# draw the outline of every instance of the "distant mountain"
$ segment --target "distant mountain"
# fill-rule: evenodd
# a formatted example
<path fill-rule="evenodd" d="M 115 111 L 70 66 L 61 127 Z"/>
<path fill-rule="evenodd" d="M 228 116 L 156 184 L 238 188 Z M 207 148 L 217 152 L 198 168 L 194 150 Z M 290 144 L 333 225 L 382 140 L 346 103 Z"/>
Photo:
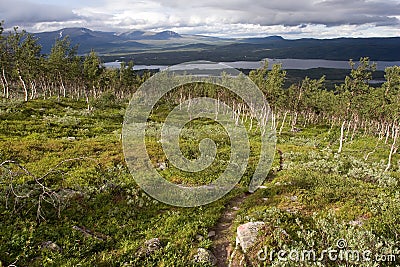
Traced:
<path fill-rule="evenodd" d="M 125 32 L 120 34 L 114 34 L 128 40 L 167 40 L 175 38 L 181 38 L 183 37 L 179 34 L 175 32 L 171 31 L 164 31 L 156 33 L 152 32 L 140 31 L 133 31 L 129 32 Z"/>
<path fill-rule="evenodd" d="M 42 52 L 48 54 L 57 39 L 60 39 L 66 36 L 69 36 L 73 44 L 79 44 L 79 53 L 87 53 L 93 49 L 100 53 L 107 53 L 111 51 L 115 51 L 119 49 L 123 51 L 134 49 L 139 49 L 150 48 L 151 45 L 138 42 L 136 40 L 140 41 L 147 40 L 169 40 L 175 38 L 182 38 L 179 34 L 172 31 L 165 31 L 157 33 L 140 31 L 135 31 L 123 33 L 109 32 L 95 31 L 85 28 L 66 28 L 59 30 L 50 32 L 34 33 L 34 36 L 38 38 L 39 42 L 42 46 Z"/>
<path fill-rule="evenodd" d="M 254 61 L 266 58 L 287 58 L 302 59 L 357 60 L 361 57 L 368 56 L 373 60 L 390 61 L 400 61 L 400 38 L 347 38 L 325 39 L 303 39 L 291 40 L 285 39 L 280 36 L 272 36 L 257 38 L 221 38 L 187 34 L 181 35 L 172 31 L 153 32 L 136 30 L 121 33 L 96 31 L 84 28 L 66 28 L 56 31 L 50 32 L 34 33 L 42 47 L 42 52 L 48 54 L 56 39 L 69 36 L 73 44 L 79 44 L 79 54 L 86 54 L 93 49 L 101 55 L 105 61 L 124 60 L 133 60 L 137 64 L 175 64 L 192 60 L 229 61 L 236 61 L 241 60 Z"/>
<path fill-rule="evenodd" d="M 120 38 L 129 39 L 140 39 L 144 37 L 146 33 L 145 31 L 140 31 L 137 30 L 129 32 L 125 32 L 115 35 L 122 37 Z"/>
<path fill-rule="evenodd" d="M 162 31 L 164 32 L 157 33 L 151 36 L 149 36 L 150 38 L 148 39 L 159 40 L 168 40 L 174 38 L 182 38 L 182 36 L 175 32 L 171 31 Z"/>
<path fill-rule="evenodd" d="M 286 40 L 283 37 L 279 36 L 267 36 L 269 37 L 253 38 L 249 38 L 239 39 L 246 43 L 256 43 L 254 44 L 261 43 L 259 44 L 265 43 L 278 42 Z"/>

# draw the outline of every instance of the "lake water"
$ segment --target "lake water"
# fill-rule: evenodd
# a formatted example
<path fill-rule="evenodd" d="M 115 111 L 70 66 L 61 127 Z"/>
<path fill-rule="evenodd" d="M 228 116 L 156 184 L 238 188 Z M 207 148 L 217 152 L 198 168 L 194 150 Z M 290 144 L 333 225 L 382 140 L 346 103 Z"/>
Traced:
<path fill-rule="evenodd" d="M 275 64 L 282 64 L 283 69 L 300 69 L 323 68 L 350 69 L 349 61 L 338 61 L 318 59 L 266 59 L 269 63 L 269 69 Z M 220 62 L 233 68 L 250 69 L 257 69 L 263 65 L 263 61 L 238 61 L 234 62 Z M 374 61 L 377 65 L 377 70 L 383 70 L 387 67 L 393 66 L 395 65 L 400 66 L 400 61 Z M 169 66 L 161 65 L 135 65 L 134 70 L 153 69 L 157 69 L 164 70 Z M 104 66 L 111 68 L 120 68 L 120 62 L 107 62 Z"/>

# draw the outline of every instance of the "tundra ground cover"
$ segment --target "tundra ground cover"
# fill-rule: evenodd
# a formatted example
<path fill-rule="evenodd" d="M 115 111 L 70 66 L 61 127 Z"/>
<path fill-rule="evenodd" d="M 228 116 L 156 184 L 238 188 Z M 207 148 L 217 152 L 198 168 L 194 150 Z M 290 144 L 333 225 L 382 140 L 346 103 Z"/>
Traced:
<path fill-rule="evenodd" d="M 216 223 L 229 199 L 246 191 L 252 171 L 250 166 L 239 185 L 227 197 L 206 206 L 194 208 L 177 208 L 160 203 L 147 196 L 134 182 L 124 163 L 120 135 L 125 103 L 116 102 L 109 106 L 93 103 L 94 108 L 88 111 L 86 101 L 48 99 L 25 102 L 2 101 L 0 111 L 0 162 L 11 161 L 1 166 L 0 223 L 0 261 L 5 265 L 14 264 L 18 266 L 117 266 L 185 266 L 193 264 L 192 260 L 197 248 L 211 248 L 213 244 L 207 233 Z M 282 153 L 281 163 L 277 153 L 271 172 L 263 187 L 244 201 L 234 221 L 235 225 L 246 222 L 260 220 L 266 222 L 266 227 L 260 235 L 260 240 L 249 255 L 249 261 L 256 265 L 261 264 L 283 266 L 278 262 L 258 262 L 256 252 L 265 245 L 270 249 L 288 248 L 313 248 L 318 252 L 343 237 L 353 249 L 369 249 L 376 253 L 398 253 L 399 219 L 399 155 L 394 154 L 390 171 L 385 172 L 387 157 L 390 146 L 383 140 L 360 133 L 344 146 L 342 153 L 337 153 L 341 128 L 322 125 L 309 125 L 300 132 L 291 132 L 291 126 L 285 127 L 278 139 L 277 147 Z M 229 154 L 229 143 L 218 125 L 206 120 L 188 126 L 181 139 L 182 152 L 195 156 L 198 151 L 198 143 L 193 132 L 199 135 L 212 133 L 218 144 L 219 158 L 207 175 L 185 177 L 172 168 L 159 171 L 168 179 L 177 183 L 208 183 L 224 167 L 224 163 Z M 161 248 L 148 256 L 139 253 L 145 241 L 153 238 L 160 238 Z M 165 161 L 155 138 L 149 138 L 147 145 L 153 152 L 155 164 Z M 252 137 L 252 146 L 255 152 L 259 145 L 257 137 Z M 337 263 L 325 261 L 324 266 L 337 266 Z M 253 152 L 250 162 L 257 160 L 257 154 Z M 159 122 L 154 119 L 153 124 L 156 129 Z M 365 154 L 372 152 L 365 161 Z"/>

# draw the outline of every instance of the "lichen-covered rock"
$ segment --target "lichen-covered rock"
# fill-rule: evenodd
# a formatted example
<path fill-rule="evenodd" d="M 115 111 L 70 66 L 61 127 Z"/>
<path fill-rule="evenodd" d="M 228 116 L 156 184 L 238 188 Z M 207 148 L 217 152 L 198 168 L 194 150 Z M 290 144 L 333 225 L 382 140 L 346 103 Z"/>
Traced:
<path fill-rule="evenodd" d="M 144 256 L 148 256 L 161 248 L 161 243 L 159 239 L 157 238 L 153 238 L 149 240 L 146 240 L 143 245 L 136 254 L 140 257 Z"/>
<path fill-rule="evenodd" d="M 196 236 L 196 240 L 199 241 L 199 242 L 204 240 L 204 237 L 202 235 L 198 234 Z"/>
<path fill-rule="evenodd" d="M 249 248 L 253 246 L 257 240 L 258 233 L 260 230 L 265 224 L 264 222 L 248 222 L 248 223 L 240 225 L 237 229 L 237 233 L 236 242 L 238 246 L 239 244 L 242 250 L 242 251 L 246 253 L 247 252 Z"/>
<path fill-rule="evenodd" d="M 158 169 L 162 171 L 166 169 L 167 169 L 167 164 L 164 162 L 159 163 L 157 165 Z"/>
<path fill-rule="evenodd" d="M 194 255 L 193 262 L 197 263 L 201 263 L 210 264 L 214 266 L 217 264 L 217 260 L 215 256 L 210 251 L 203 248 L 198 248 L 197 253 Z"/>
<path fill-rule="evenodd" d="M 51 241 L 46 241 L 41 244 L 41 248 L 42 250 L 46 249 L 56 252 L 62 252 L 62 249 L 55 243 Z M 0 265 L 1 267 L 1 263 Z"/>
<path fill-rule="evenodd" d="M 214 231 L 210 231 L 208 234 L 208 238 L 211 238 L 216 236 L 216 232 Z"/>

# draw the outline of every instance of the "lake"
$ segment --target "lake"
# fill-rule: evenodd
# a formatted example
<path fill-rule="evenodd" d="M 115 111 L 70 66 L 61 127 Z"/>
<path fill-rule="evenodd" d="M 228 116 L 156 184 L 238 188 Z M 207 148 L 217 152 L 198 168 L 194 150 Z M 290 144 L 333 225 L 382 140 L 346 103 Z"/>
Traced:
<path fill-rule="evenodd" d="M 349 61 L 340 61 L 317 59 L 266 59 L 269 63 L 269 69 L 275 64 L 282 64 L 283 69 L 300 69 L 323 68 L 350 69 Z M 263 65 L 263 61 L 237 61 L 233 62 L 220 62 L 234 68 L 241 69 L 257 69 Z M 400 66 L 400 61 L 372 61 L 377 63 L 377 70 L 383 70 L 387 67 L 393 66 L 395 65 Z M 164 70 L 169 66 L 161 65 L 135 65 L 134 70 L 153 69 L 157 69 Z M 107 62 L 104 66 L 111 68 L 120 68 L 120 62 Z"/>

